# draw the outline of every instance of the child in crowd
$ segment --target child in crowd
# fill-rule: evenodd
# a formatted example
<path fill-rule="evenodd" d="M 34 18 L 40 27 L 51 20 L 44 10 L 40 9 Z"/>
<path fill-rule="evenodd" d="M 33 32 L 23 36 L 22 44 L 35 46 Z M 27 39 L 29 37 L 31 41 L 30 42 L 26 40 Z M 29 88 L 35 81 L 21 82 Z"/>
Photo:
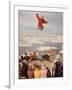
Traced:
<path fill-rule="evenodd" d="M 46 68 L 42 63 L 41 68 L 41 78 L 46 78 L 47 76 L 47 69 Z"/>
<path fill-rule="evenodd" d="M 34 78 L 41 78 L 41 71 L 39 66 L 37 64 L 35 67 L 34 74 Z"/>

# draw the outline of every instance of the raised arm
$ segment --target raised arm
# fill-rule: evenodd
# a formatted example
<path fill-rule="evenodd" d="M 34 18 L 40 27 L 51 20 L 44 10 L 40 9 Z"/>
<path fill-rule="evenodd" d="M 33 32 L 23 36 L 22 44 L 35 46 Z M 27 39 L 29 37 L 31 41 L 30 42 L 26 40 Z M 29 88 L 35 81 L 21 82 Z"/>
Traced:
<path fill-rule="evenodd" d="M 39 16 L 37 12 L 36 16 L 39 20 L 40 18 Z"/>

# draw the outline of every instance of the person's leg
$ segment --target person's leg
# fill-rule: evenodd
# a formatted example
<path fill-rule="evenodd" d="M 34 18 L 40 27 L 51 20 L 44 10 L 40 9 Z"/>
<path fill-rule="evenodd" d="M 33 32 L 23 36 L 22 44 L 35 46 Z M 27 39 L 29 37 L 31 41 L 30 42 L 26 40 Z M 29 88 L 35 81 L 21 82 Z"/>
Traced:
<path fill-rule="evenodd" d="M 42 30 L 43 30 L 44 26 L 43 26 L 39 29 Z"/>

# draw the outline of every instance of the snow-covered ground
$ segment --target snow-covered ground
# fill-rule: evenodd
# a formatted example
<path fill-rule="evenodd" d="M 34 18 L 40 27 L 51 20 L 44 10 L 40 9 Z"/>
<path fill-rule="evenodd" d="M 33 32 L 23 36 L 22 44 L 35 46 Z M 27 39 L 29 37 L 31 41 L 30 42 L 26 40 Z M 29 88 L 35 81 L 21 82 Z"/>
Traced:
<path fill-rule="evenodd" d="M 18 38 L 19 42 L 18 40 L 19 46 L 19 53 L 23 53 L 25 49 L 26 50 L 49 50 L 50 48 L 53 49 L 51 48 L 57 49 L 61 49 L 61 48 L 63 44 L 63 36 L 61 35 L 53 35 L 55 34 L 51 35 L 53 34 L 44 33 L 38 32 L 40 33 L 25 32 L 19 32 Z"/>
<path fill-rule="evenodd" d="M 63 36 L 61 35 L 53 35 L 46 33 L 40 34 L 42 33 L 30 33 L 32 32 L 28 33 L 19 32 L 19 46 L 29 46 L 30 45 L 31 47 L 31 44 L 44 44 L 45 46 L 45 42 L 49 42 L 62 43 L 63 41 Z"/>

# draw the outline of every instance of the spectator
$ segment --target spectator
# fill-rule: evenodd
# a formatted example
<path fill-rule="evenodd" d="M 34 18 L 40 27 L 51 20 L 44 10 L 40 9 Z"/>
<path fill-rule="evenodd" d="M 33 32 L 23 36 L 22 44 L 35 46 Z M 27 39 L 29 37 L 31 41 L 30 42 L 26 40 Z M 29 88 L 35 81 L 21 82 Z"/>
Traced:
<path fill-rule="evenodd" d="M 47 78 L 51 77 L 51 74 L 49 68 L 47 68 Z"/>
<path fill-rule="evenodd" d="M 36 60 L 37 56 L 35 50 L 33 53 L 33 60 Z"/>
<path fill-rule="evenodd" d="M 26 52 L 24 58 L 24 59 L 28 61 L 29 61 L 29 58 Z"/>
<path fill-rule="evenodd" d="M 42 57 L 46 60 L 49 60 L 49 55 L 47 53 Z"/>
<path fill-rule="evenodd" d="M 40 60 L 44 60 L 39 52 L 37 55 L 37 59 Z"/>
<path fill-rule="evenodd" d="M 28 68 L 26 64 L 24 62 L 23 65 L 21 69 L 21 78 L 22 78 L 26 79 L 27 77 L 27 70 Z"/>
<path fill-rule="evenodd" d="M 34 78 L 34 71 L 32 65 L 33 64 L 29 64 L 28 66 L 28 70 L 27 73 L 28 79 L 30 79 Z"/>
<path fill-rule="evenodd" d="M 41 65 L 41 78 L 46 78 L 47 76 L 47 70 L 45 66 L 43 65 Z"/>
<path fill-rule="evenodd" d="M 63 66 L 61 62 L 59 61 L 55 63 L 56 67 L 55 72 L 55 77 L 63 77 Z"/>
<path fill-rule="evenodd" d="M 21 73 L 22 65 L 22 61 L 23 60 L 19 59 L 19 79 L 21 77 Z"/>
<path fill-rule="evenodd" d="M 33 55 L 30 51 L 29 57 L 29 61 L 32 61 L 33 59 Z"/>
<path fill-rule="evenodd" d="M 41 78 L 41 71 L 39 66 L 37 64 L 35 67 L 34 74 L 34 78 Z"/>

